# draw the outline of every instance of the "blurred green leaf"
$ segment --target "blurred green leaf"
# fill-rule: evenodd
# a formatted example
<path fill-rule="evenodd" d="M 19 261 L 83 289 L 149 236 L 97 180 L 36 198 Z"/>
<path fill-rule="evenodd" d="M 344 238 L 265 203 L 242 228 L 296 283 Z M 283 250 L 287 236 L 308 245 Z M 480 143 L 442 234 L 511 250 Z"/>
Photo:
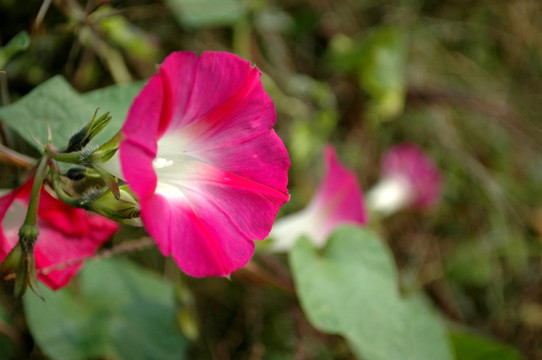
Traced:
<path fill-rule="evenodd" d="M 114 15 L 115 9 L 109 6 L 102 6 L 92 15 L 99 17 L 98 26 L 104 33 L 107 38 L 131 55 L 146 61 L 155 62 L 158 60 L 159 51 L 155 44 L 152 43 L 148 35 L 143 31 L 131 23 L 123 15 Z"/>
<path fill-rule="evenodd" d="M 331 40 L 328 56 L 335 71 L 351 73 L 356 75 L 360 86 L 371 98 L 368 116 L 378 120 L 389 120 L 401 114 L 403 110 L 406 92 L 406 82 L 405 77 L 407 57 L 407 39 L 404 33 L 397 27 L 376 27 L 364 37 L 357 39 L 353 39 L 342 34 L 337 35 Z"/>
<path fill-rule="evenodd" d="M 65 289 L 54 292 L 44 287 L 42 288 L 45 302 L 29 293 L 24 298 L 24 306 L 30 331 L 44 353 L 53 359 L 84 359 L 97 358 L 122 359 L 184 359 L 188 343 L 176 325 L 174 291 L 171 285 L 156 275 L 126 261 L 109 259 L 86 263 L 80 274 L 78 288 Z"/>
<path fill-rule="evenodd" d="M 166 3 L 173 12 L 178 22 L 183 25 L 194 28 L 203 28 L 217 26 L 231 26 L 238 20 L 247 14 L 248 10 L 244 2 L 240 0 L 167 0 Z"/>
<path fill-rule="evenodd" d="M 30 45 L 30 37 L 26 31 L 22 31 L 15 36 L 4 46 L 0 48 L 0 69 L 14 56 L 18 53 L 27 49 Z"/>
<path fill-rule="evenodd" d="M 492 360 L 496 359 L 501 360 L 522 360 L 525 358 L 515 349 L 494 341 L 488 338 L 468 331 L 453 329 L 450 333 L 450 338 L 456 355 L 456 359 L 461 360 Z"/>
<path fill-rule="evenodd" d="M 387 120 L 395 117 L 402 113 L 404 105 L 406 91 L 405 78 L 406 57 L 407 53 L 406 38 L 400 29 L 384 27 L 386 28 L 379 28 L 370 33 L 363 41 L 363 51 L 361 57 L 361 67 L 359 70 L 359 82 L 361 86 L 372 98 L 372 104 L 369 115 L 375 116 L 380 120 Z"/>
<path fill-rule="evenodd" d="M 480 286 L 487 285 L 492 281 L 499 270 L 498 267 L 496 253 L 484 242 L 479 240 L 477 241 L 466 241 L 458 244 L 456 250 L 445 260 L 445 266 L 447 277 L 456 281 L 462 284 Z"/>
<path fill-rule="evenodd" d="M 421 360 L 448 359 L 452 358 L 444 326 L 421 296 L 416 294 L 401 298 L 398 288 L 398 277 L 393 258 L 388 248 L 369 230 L 352 226 L 345 226 L 336 230 L 331 236 L 327 245 L 321 253 L 305 238 L 299 239 L 290 255 L 290 261 L 298 294 L 302 307 L 310 322 L 317 328 L 325 332 L 344 335 L 349 341 L 355 353 L 361 358 L 368 360 Z"/>
<path fill-rule="evenodd" d="M 343 34 L 336 34 L 331 40 L 327 55 L 331 66 L 334 71 L 348 73 L 352 73 L 356 74 L 361 65 L 363 52 L 363 44 L 362 40 L 356 40 Z"/>
<path fill-rule="evenodd" d="M 47 123 L 51 127 L 54 145 L 61 148 L 67 145 L 69 138 L 84 126 L 92 117 L 96 109 L 100 107 L 100 113 L 111 112 L 112 122 L 92 141 L 99 144 L 108 140 L 119 130 L 124 122 L 128 110 L 135 96 L 140 90 L 143 82 L 137 82 L 125 85 L 116 85 L 97 90 L 81 95 L 61 76 L 56 76 L 37 87 L 23 98 L 11 105 L 0 109 L 0 119 L 36 148 L 41 151 L 40 146 L 32 139 L 32 135 L 43 143 L 47 143 Z"/>

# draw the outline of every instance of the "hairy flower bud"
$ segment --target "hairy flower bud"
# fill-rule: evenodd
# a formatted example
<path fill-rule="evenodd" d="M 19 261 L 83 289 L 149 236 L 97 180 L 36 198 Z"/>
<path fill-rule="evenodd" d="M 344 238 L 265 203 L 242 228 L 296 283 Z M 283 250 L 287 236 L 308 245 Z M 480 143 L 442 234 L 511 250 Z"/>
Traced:
<path fill-rule="evenodd" d="M 120 197 L 116 198 L 114 194 L 109 190 L 104 193 L 100 198 L 87 205 L 88 210 L 90 210 L 100 214 L 110 219 L 130 225 L 135 226 L 142 226 L 140 218 L 140 210 L 138 202 L 136 198 L 126 185 L 119 186 Z"/>
<path fill-rule="evenodd" d="M 86 146 L 87 146 L 91 139 L 97 135 L 101 130 L 107 126 L 112 119 L 108 112 L 104 114 L 98 118 L 96 118 L 98 110 L 97 109 L 91 121 L 85 125 L 82 129 L 71 137 L 67 146 L 62 152 L 66 153 L 80 151 Z"/>

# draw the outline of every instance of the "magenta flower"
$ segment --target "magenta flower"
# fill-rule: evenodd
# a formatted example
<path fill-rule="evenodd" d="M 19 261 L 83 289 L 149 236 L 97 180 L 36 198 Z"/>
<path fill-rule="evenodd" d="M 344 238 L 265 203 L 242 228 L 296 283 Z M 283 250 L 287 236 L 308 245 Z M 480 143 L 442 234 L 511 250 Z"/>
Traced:
<path fill-rule="evenodd" d="M 254 239 L 264 239 L 268 234 L 278 210 L 289 198 L 287 191 L 287 173 L 290 163 L 287 152 L 282 142 L 271 128 L 275 124 L 276 116 L 273 103 L 262 87 L 259 70 L 233 54 L 217 52 L 205 52 L 199 57 L 190 52 L 176 52 L 168 56 L 134 101 L 122 130 L 124 138 L 120 146 L 120 159 L 122 176 L 139 199 L 143 224 L 164 255 L 171 255 L 184 272 L 193 276 L 226 276 L 247 263 L 254 252 Z"/>
<path fill-rule="evenodd" d="M 91 256 L 105 241 L 111 237 L 118 228 L 116 223 L 99 215 L 87 213 L 83 210 L 72 208 L 50 195 L 46 189 L 42 189 L 39 201 L 37 224 L 40 233 L 34 248 L 34 257 L 37 270 Z M 32 181 L 0 197 L 0 220 L 2 224 L 0 231 L 0 262 L 2 262 L 18 241 L 18 231 L 24 221 L 26 210 L 29 200 Z M 38 279 L 54 290 L 66 285 L 82 266 L 82 261 L 59 270 L 54 270 L 46 274 L 38 272 Z"/>
<path fill-rule="evenodd" d="M 385 214 L 391 214 L 402 208 L 409 207 L 424 209 L 434 206 L 439 201 L 442 185 L 442 179 L 436 166 L 423 150 L 414 144 L 404 143 L 388 150 L 384 156 L 381 167 L 381 179 L 367 194 L 367 202 L 370 209 Z"/>
<path fill-rule="evenodd" d="M 309 237 L 316 246 L 323 247 L 328 237 L 337 226 L 348 223 L 363 224 L 367 223 L 367 214 L 364 204 L 363 195 L 355 174 L 341 164 L 333 147 L 328 145 L 324 152 L 327 168 L 323 179 L 316 193 L 307 207 L 301 211 L 284 217 L 276 221 L 270 234 L 273 241 L 270 247 L 276 251 L 285 251 L 291 248 L 295 242 L 300 236 L 305 235 Z"/>

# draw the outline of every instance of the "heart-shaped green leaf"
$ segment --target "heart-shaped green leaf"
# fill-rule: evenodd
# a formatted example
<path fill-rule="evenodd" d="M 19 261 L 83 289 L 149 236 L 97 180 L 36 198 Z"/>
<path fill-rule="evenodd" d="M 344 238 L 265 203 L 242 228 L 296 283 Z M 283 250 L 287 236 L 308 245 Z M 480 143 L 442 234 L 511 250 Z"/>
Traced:
<path fill-rule="evenodd" d="M 343 335 L 348 339 L 355 354 L 366 360 L 447 360 L 453 358 L 443 324 L 420 294 L 403 297 L 399 294 L 397 273 L 392 255 L 384 243 L 368 230 L 353 226 L 346 226 L 337 229 L 331 236 L 325 248 L 319 252 L 308 239 L 302 238 L 295 245 L 290 255 L 290 262 L 302 307 L 310 322 L 317 328 L 324 332 Z"/>
<path fill-rule="evenodd" d="M 6 107 L 0 109 L 0 118 L 6 124 L 39 150 L 43 150 L 32 138 L 38 139 L 41 143 L 46 143 L 48 138 L 47 126 L 50 126 L 53 136 L 53 144 L 60 149 L 67 145 L 70 137 L 80 130 L 83 126 L 91 120 L 97 108 L 100 108 L 100 115 L 109 111 L 112 118 L 111 123 L 92 140 L 93 144 L 102 144 L 115 135 L 122 126 L 129 108 L 134 98 L 140 90 L 143 85 L 142 81 L 126 85 L 115 85 L 80 95 L 62 76 L 56 76 L 41 84 L 20 100 Z"/>

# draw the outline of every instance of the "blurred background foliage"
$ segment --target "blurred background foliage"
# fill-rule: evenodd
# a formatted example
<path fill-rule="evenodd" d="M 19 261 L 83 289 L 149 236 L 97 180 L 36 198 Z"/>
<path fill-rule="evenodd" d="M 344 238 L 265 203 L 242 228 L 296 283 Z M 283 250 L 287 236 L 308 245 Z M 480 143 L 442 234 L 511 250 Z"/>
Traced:
<path fill-rule="evenodd" d="M 501 345 L 485 341 L 484 335 L 517 348 L 527 359 L 542 359 L 542 185 L 542 3 L 534 0 L 497 1 L 371 0 L 166 0 L 162 1 L 0 0 L 0 78 L 2 106 L 11 104 L 48 79 L 60 73 L 80 93 L 148 78 L 167 54 L 177 50 L 229 50 L 257 65 L 263 71 L 263 83 L 276 105 L 278 117 L 276 128 L 288 148 L 292 161 L 290 180 L 291 201 L 282 209 L 283 215 L 302 208 L 310 199 L 322 174 L 322 147 L 327 143 L 335 144 L 342 162 L 355 171 L 365 191 L 378 180 L 380 155 L 392 145 L 408 140 L 422 146 L 439 165 L 445 180 L 445 192 L 438 206 L 429 212 L 405 211 L 385 219 L 371 218 L 371 224 L 386 240 L 397 262 L 402 290 L 421 287 L 448 321 L 477 333 L 476 338 L 453 332 L 452 337 L 457 359 L 504 358 Z M 164 260 L 155 248 L 123 255 L 163 277 L 174 301 L 166 304 L 160 299 L 147 300 L 161 304 L 160 312 L 176 314 L 179 339 L 156 339 L 193 359 L 347 359 L 354 358 L 343 338 L 319 332 L 307 322 L 296 299 L 286 258 L 258 253 L 247 269 L 239 271 L 230 279 L 190 279 L 181 274 L 170 260 Z M 37 359 L 55 355 L 35 334 L 40 324 L 26 321 L 22 305 L 14 303 L 4 288 L 0 300 L 0 352 L 7 358 L 31 356 Z M 106 314 L 115 311 L 95 293 L 96 277 L 103 276 L 106 287 L 109 275 L 92 273 L 92 265 L 74 285 L 94 300 L 77 304 Z M 6 127 L 3 142 L 32 156 L 33 150 Z M 11 187 L 20 170 L 0 163 L 1 187 Z M 128 227 L 115 236 L 112 246 L 143 234 Z M 116 290 L 144 298 L 147 290 L 136 287 Z M 171 323 L 150 325 L 151 339 Z M 67 340 L 85 345 L 85 337 L 69 338 L 71 324 L 65 324 Z M 46 303 L 60 302 L 72 310 L 75 300 L 62 297 Z M 151 310 L 133 321 L 142 328 Z M 125 349 L 108 356 L 126 358 L 131 354 Z M 110 350 L 113 336 L 99 346 Z M 88 349 L 87 355 L 99 357 L 105 353 Z M 119 329 L 116 325 L 100 324 L 106 329 Z M 124 268 L 125 262 L 107 266 Z M 129 341 L 140 341 L 137 333 Z"/>

